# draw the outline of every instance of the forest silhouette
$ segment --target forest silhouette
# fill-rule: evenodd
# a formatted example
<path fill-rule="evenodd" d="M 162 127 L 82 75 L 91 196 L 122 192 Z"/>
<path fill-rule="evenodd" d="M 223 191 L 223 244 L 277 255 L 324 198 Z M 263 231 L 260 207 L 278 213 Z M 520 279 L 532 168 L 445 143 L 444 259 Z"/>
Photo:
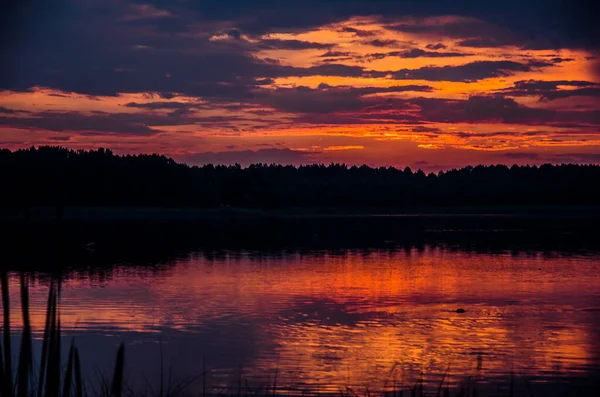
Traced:
<path fill-rule="evenodd" d="M 293 166 L 272 164 L 255 164 L 248 167 L 212 165 L 190 166 L 161 155 L 117 155 L 106 149 L 73 151 L 62 147 L 44 147 L 16 150 L 0 149 L 0 175 L 3 187 L 0 203 L 4 207 L 43 206 L 158 206 L 181 207 L 217 207 L 224 206 L 267 209 L 280 208 L 318 208 L 329 207 L 354 209 L 473 205 L 600 205 L 600 166 L 572 164 L 531 166 L 482 165 L 426 174 L 422 170 L 414 171 L 407 167 L 403 170 L 391 167 L 350 166 L 343 164 Z"/>

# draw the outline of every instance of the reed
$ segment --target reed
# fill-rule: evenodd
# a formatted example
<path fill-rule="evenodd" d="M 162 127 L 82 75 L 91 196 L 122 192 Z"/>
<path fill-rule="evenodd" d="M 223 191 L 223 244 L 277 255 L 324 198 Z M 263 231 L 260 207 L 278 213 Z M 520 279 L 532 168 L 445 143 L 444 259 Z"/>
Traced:
<path fill-rule="evenodd" d="M 17 372 L 13 374 L 12 363 L 13 354 L 11 344 L 10 298 L 8 276 L 6 272 L 0 272 L 0 279 L 3 313 L 2 341 L 0 345 L 0 393 L 2 397 L 83 397 L 87 395 L 82 375 L 79 353 L 73 339 L 71 343 L 66 364 L 63 369 L 61 357 L 61 326 L 58 308 L 58 287 L 54 281 L 51 282 L 48 297 L 45 322 L 39 366 L 34 371 L 33 348 L 33 338 L 30 321 L 29 300 L 29 281 L 23 274 L 20 279 L 20 292 L 23 328 L 21 333 L 20 348 L 18 354 Z M 107 393 L 108 397 L 122 397 L 123 392 L 124 364 L 125 351 L 122 343 L 118 349 L 112 381 Z"/>
<path fill-rule="evenodd" d="M 3 395 L 9 396 L 13 393 L 12 374 L 12 365 L 11 361 L 12 355 L 10 335 L 10 300 L 8 288 L 8 274 L 4 271 L 0 273 L 0 279 L 2 291 L 3 319 L 3 342 L 4 344 L 3 349 L 4 357 L 3 355 L 2 374 L 2 391 Z"/>

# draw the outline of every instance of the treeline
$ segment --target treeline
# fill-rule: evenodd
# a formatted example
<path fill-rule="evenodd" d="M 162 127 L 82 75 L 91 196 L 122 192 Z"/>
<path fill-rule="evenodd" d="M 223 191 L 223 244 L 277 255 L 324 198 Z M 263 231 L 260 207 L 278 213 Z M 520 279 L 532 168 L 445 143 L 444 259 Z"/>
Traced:
<path fill-rule="evenodd" d="M 471 205 L 527 205 L 600 204 L 600 166 L 568 164 L 564 165 L 520 166 L 499 165 L 468 167 L 430 174 L 408 168 L 402 170 L 390 167 L 347 166 L 343 164 L 294 166 L 256 164 L 244 169 L 239 166 L 188 166 L 161 155 L 115 155 L 109 150 L 74 151 L 59 147 L 42 147 L 13 151 L 0 148 L 0 177 L 2 181 L 1 206 L 179 206 L 210 207 L 225 206 L 255 208 L 324 207 L 351 208 L 394 208 L 422 206 Z"/>

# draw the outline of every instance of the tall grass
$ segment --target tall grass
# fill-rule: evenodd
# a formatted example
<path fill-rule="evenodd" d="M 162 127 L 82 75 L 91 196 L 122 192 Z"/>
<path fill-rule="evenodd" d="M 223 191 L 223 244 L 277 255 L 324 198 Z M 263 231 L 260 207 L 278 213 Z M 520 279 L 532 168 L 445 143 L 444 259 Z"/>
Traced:
<path fill-rule="evenodd" d="M 12 364 L 13 353 L 11 346 L 10 297 L 7 272 L 0 272 L 0 278 L 3 313 L 3 340 L 0 344 L 0 393 L 2 397 L 82 397 L 86 396 L 85 386 L 81 369 L 81 363 L 78 350 L 73 340 L 70 346 L 65 368 L 61 359 L 61 331 L 60 318 L 58 309 L 59 289 L 55 282 L 51 282 L 48 297 L 44 330 L 39 365 L 35 367 L 33 357 L 33 337 L 31 328 L 29 308 L 29 285 L 26 277 L 22 274 L 20 280 L 22 318 L 23 326 L 16 373 L 13 373 Z M 122 397 L 125 349 L 122 343 L 118 350 L 114 372 L 110 388 L 103 394 L 107 397 Z"/>

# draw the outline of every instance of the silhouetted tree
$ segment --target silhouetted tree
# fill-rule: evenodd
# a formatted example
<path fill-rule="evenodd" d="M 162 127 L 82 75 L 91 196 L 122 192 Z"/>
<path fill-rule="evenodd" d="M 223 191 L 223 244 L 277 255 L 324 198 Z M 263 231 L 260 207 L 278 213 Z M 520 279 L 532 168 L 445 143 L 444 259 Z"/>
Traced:
<path fill-rule="evenodd" d="M 0 204 L 4 206 L 135 206 L 180 206 L 213 207 L 224 205 L 255 208 L 322 207 L 357 208 L 399 208 L 413 206 L 494 205 L 573 205 L 600 204 L 600 167 L 593 165 L 578 165 L 572 164 L 532 166 L 477 165 L 427 175 L 421 170 L 414 171 L 407 167 L 403 170 L 390 167 L 349 166 L 342 164 L 293 166 L 254 164 L 248 167 L 211 165 L 191 167 L 161 155 L 116 155 L 106 149 L 74 151 L 59 147 L 32 148 L 14 151 L 0 148 L 0 175 L 3 189 L 0 198 Z"/>

